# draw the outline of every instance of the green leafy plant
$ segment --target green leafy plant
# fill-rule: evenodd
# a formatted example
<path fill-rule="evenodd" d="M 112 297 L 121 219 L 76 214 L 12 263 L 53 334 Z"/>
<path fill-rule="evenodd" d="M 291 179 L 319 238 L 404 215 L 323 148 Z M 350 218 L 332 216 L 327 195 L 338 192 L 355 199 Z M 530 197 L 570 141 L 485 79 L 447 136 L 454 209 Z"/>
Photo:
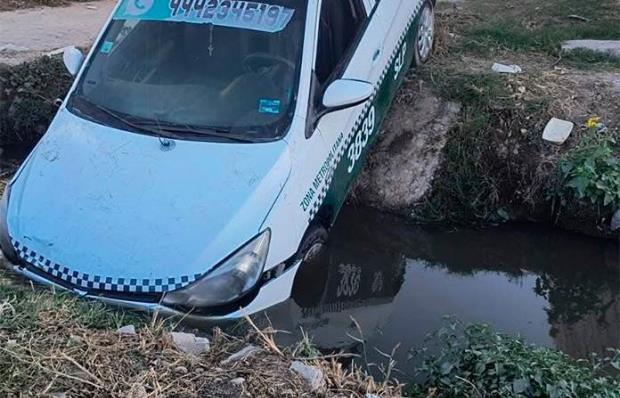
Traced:
<path fill-rule="evenodd" d="M 599 358 L 594 356 L 589 360 L 575 361 L 559 351 L 530 345 L 517 338 L 493 332 L 487 325 L 469 325 L 465 326 L 458 322 L 453 322 L 448 326 L 442 328 L 431 337 L 437 344 L 439 353 L 431 356 L 424 361 L 418 371 L 425 381 L 412 387 L 411 396 L 423 396 L 430 391 L 434 391 L 436 397 L 492 397 L 609 398 L 620 398 L 620 381 L 607 373 L 607 369 L 613 368 L 620 371 L 620 350 L 611 350 L 612 358 Z"/>
<path fill-rule="evenodd" d="M 601 134 L 594 132 L 590 137 L 586 138 L 582 144 L 568 154 L 567 158 L 562 161 L 560 167 L 563 182 L 562 193 L 569 193 L 579 200 L 588 202 L 592 205 L 615 208 L 620 206 L 620 158 L 618 154 L 618 142 L 612 134 Z"/>

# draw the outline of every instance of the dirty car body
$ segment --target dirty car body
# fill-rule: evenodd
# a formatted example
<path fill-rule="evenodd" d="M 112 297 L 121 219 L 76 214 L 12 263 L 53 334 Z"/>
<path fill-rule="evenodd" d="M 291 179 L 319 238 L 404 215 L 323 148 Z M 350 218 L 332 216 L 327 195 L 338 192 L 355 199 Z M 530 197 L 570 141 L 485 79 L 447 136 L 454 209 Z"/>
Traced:
<path fill-rule="evenodd" d="M 121 0 L 76 76 L 76 81 L 49 129 L 8 185 L 1 204 L 0 244 L 13 269 L 31 279 L 82 295 L 127 307 L 201 319 L 235 318 L 265 309 L 288 298 L 300 263 L 299 249 L 311 226 L 331 227 L 378 133 L 379 127 L 421 41 L 418 28 L 423 9 L 432 3 L 419 0 L 264 0 L 260 2 L 217 0 L 171 1 Z"/>

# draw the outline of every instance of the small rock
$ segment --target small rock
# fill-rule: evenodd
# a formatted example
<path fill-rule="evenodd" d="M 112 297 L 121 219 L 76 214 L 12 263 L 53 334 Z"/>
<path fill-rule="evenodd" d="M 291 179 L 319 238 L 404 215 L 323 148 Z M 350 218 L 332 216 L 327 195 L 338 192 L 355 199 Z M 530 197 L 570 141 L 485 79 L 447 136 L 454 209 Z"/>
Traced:
<path fill-rule="evenodd" d="M 179 374 L 184 375 L 188 373 L 188 369 L 186 367 L 182 366 L 179 366 L 174 369 L 175 374 L 176 373 Z"/>
<path fill-rule="evenodd" d="M 233 354 L 221 362 L 221 365 L 226 365 L 232 362 L 236 362 L 242 360 L 244 360 L 257 353 L 262 351 L 261 348 L 253 345 L 249 345 L 236 353 Z"/>
<path fill-rule="evenodd" d="M 498 63 L 494 63 L 492 66 L 492 70 L 495 72 L 500 73 L 513 74 L 517 74 L 522 73 L 522 69 L 520 66 L 516 65 L 506 65 Z"/>
<path fill-rule="evenodd" d="M 312 392 L 315 392 L 323 388 L 325 383 L 323 372 L 318 367 L 310 366 L 298 361 L 293 361 L 291 364 L 290 369 L 302 376 L 309 386 Z"/>
<path fill-rule="evenodd" d="M 210 351 L 210 343 L 208 339 L 203 337 L 198 337 L 190 333 L 172 332 L 171 336 L 174 343 L 180 351 L 193 355 L 199 355 L 206 352 Z"/>
<path fill-rule="evenodd" d="M 55 393 L 51 395 L 51 398 L 67 398 L 67 394 L 65 393 Z"/>
<path fill-rule="evenodd" d="M 11 339 L 6 342 L 6 347 L 10 349 L 11 348 L 15 348 L 13 347 L 17 346 L 17 341 L 13 339 Z"/>
<path fill-rule="evenodd" d="M 194 369 L 194 372 L 199 374 L 204 373 L 205 369 L 201 367 L 198 367 Z"/>
<path fill-rule="evenodd" d="M 236 386 L 241 386 L 245 381 L 245 379 L 241 377 L 240 377 L 233 379 L 229 382 L 232 382 L 230 383 Z"/>
<path fill-rule="evenodd" d="M 620 209 L 618 209 L 613 216 L 611 220 L 611 227 L 610 225 L 611 231 L 615 231 L 620 229 Z"/>
<path fill-rule="evenodd" d="M 127 325 L 117 329 L 117 333 L 123 335 L 136 335 L 136 330 L 134 325 Z"/>
<path fill-rule="evenodd" d="M 563 144 L 567 140 L 571 133 L 575 125 L 572 122 L 559 119 L 553 117 L 548 123 L 545 128 L 543 134 L 543 139 L 549 142 L 557 144 Z"/>

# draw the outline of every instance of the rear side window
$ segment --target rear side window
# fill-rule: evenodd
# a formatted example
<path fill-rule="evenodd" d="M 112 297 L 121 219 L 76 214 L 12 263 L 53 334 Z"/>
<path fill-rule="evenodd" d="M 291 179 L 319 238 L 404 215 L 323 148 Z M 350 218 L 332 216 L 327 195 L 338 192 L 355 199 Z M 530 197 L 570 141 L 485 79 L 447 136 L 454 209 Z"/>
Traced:
<path fill-rule="evenodd" d="M 316 64 L 315 70 L 318 81 L 322 84 L 329 80 L 339 64 L 344 58 L 348 56 L 348 52 L 361 28 L 362 24 L 366 17 L 363 4 L 360 0 L 323 0 L 321 10 Z"/>

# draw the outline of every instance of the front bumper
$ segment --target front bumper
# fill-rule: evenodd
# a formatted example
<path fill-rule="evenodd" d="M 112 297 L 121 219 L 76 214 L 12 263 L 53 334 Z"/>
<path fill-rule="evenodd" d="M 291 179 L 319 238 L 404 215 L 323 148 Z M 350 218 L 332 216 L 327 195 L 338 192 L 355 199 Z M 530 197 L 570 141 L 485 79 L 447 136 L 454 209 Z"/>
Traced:
<path fill-rule="evenodd" d="M 282 275 L 263 284 L 254 299 L 244 307 L 222 315 L 198 315 L 190 313 L 185 313 L 158 303 L 152 303 L 118 299 L 101 296 L 90 295 L 76 289 L 71 289 L 51 281 L 21 266 L 13 264 L 7 264 L 9 269 L 39 284 L 50 286 L 57 290 L 69 292 L 83 298 L 95 300 L 114 306 L 159 315 L 165 318 L 176 318 L 193 325 L 200 326 L 208 326 L 212 323 L 238 320 L 265 310 L 286 300 L 290 297 L 294 279 L 301 262 L 298 261 L 287 269 Z"/>

